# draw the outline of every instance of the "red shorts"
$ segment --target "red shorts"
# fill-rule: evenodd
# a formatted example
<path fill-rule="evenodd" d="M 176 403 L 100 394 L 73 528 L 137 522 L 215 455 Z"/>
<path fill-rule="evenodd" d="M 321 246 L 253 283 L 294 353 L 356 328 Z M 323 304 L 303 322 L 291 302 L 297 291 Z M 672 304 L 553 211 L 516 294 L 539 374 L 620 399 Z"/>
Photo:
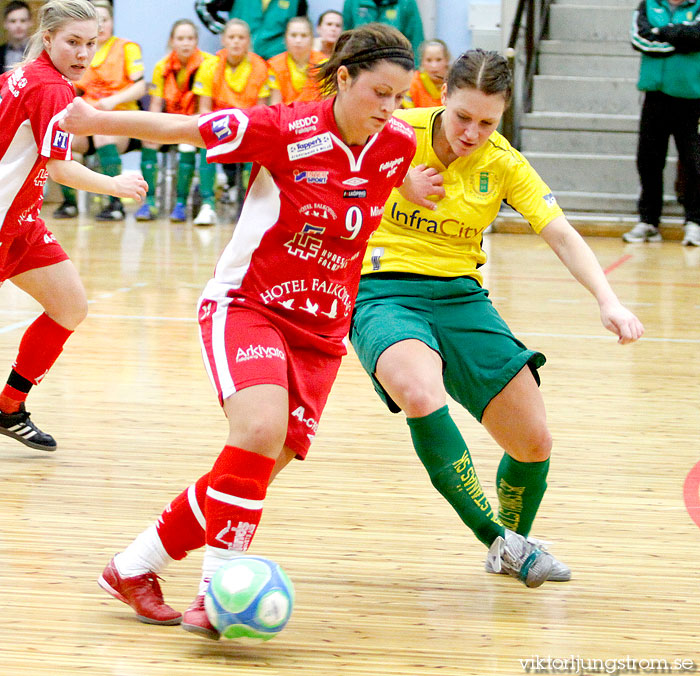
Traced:
<path fill-rule="evenodd" d="M 54 236 L 46 227 L 45 223 L 41 218 L 37 218 L 35 226 L 30 230 L 15 236 L 4 237 L 0 229 L 0 283 L 24 272 L 58 263 L 69 258 Z"/>
<path fill-rule="evenodd" d="M 287 388 L 289 400 L 289 417 L 285 444 L 295 452 L 298 458 L 304 459 L 316 432 L 319 420 L 341 363 L 341 356 L 325 354 L 314 348 L 289 344 L 282 331 L 271 319 L 252 309 L 232 305 L 229 299 L 218 301 L 204 298 L 200 303 L 198 312 L 202 352 L 206 369 L 221 403 L 236 392 L 251 386 L 261 384 L 274 384 Z"/>

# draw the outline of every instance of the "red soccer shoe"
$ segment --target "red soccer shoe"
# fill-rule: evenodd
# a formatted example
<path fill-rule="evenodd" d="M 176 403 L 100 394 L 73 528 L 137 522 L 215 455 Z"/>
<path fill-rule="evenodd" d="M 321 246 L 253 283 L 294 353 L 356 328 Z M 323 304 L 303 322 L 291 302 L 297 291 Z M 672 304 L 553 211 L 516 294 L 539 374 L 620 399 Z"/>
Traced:
<path fill-rule="evenodd" d="M 182 619 L 182 628 L 190 632 L 196 633 L 206 638 L 213 640 L 219 640 L 220 634 L 213 626 L 210 622 L 206 613 L 204 602 L 204 594 L 197 596 L 189 607 L 185 612 Z"/>
<path fill-rule="evenodd" d="M 140 622 L 159 625 L 176 625 L 181 623 L 182 615 L 164 602 L 157 575 L 151 572 L 131 577 L 121 577 L 112 559 L 103 572 L 98 581 L 99 586 L 117 599 L 133 608 Z"/>

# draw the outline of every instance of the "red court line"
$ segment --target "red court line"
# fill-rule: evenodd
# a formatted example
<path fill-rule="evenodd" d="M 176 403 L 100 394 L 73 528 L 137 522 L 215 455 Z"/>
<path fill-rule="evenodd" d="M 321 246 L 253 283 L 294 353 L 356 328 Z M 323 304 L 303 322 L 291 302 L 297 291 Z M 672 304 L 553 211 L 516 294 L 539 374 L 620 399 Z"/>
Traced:
<path fill-rule="evenodd" d="M 623 264 L 628 260 L 632 258 L 632 254 L 626 254 L 610 265 L 604 269 L 604 273 L 607 275 L 612 271 L 618 267 Z"/>
<path fill-rule="evenodd" d="M 686 477 L 683 490 L 684 500 L 687 512 L 696 525 L 700 526 L 700 462 L 698 462 L 690 471 Z"/>

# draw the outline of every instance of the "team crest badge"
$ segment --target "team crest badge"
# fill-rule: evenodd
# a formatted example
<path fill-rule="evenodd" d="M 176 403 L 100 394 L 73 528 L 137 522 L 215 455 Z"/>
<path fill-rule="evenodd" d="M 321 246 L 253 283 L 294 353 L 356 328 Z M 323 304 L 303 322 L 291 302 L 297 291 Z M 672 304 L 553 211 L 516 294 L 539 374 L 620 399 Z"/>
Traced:
<path fill-rule="evenodd" d="M 230 122 L 230 118 L 227 114 L 224 118 L 218 119 L 213 121 L 212 126 L 212 131 L 216 136 L 218 140 L 222 140 L 226 138 L 232 134 L 229 124 Z"/>
<path fill-rule="evenodd" d="M 471 184 L 472 192 L 476 194 L 479 197 L 487 197 L 493 194 L 496 188 L 497 183 L 495 174 L 493 172 L 485 171 L 481 171 L 471 175 Z"/>

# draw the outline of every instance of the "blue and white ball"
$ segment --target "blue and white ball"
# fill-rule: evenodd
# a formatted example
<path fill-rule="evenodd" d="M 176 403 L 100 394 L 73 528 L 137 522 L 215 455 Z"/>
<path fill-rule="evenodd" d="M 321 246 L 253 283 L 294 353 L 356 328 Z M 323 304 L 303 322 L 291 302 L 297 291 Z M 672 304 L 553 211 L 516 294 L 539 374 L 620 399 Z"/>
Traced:
<path fill-rule="evenodd" d="M 294 587 L 288 576 L 278 564 L 265 558 L 254 556 L 239 556 L 222 565 L 212 577 L 205 596 L 205 607 L 209 620 L 224 638 L 257 641 L 267 641 L 277 635 L 286 625 L 291 615 L 294 602 Z"/>

